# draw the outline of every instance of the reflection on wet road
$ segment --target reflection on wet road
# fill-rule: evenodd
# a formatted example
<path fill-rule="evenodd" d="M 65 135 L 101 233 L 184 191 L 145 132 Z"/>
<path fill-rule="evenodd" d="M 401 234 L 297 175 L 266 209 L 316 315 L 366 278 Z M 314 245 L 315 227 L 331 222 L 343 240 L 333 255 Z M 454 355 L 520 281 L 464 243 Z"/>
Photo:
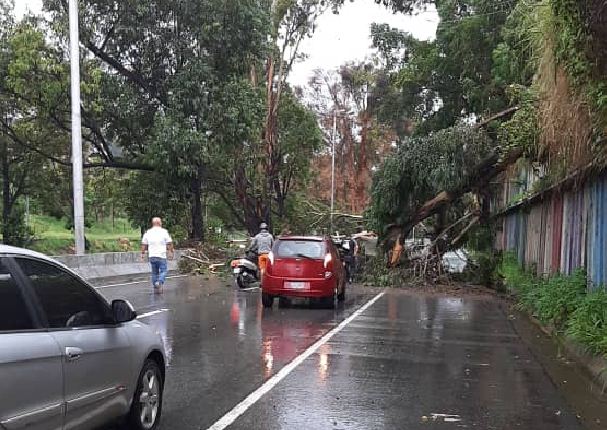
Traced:
<path fill-rule="evenodd" d="M 276 306 L 271 310 L 264 310 L 261 303 L 259 291 L 242 292 L 234 289 L 231 282 L 209 281 L 199 277 L 174 280 L 168 283 L 163 295 L 154 295 L 146 284 L 110 288 L 99 291 L 109 299 L 121 297 L 130 300 L 140 315 L 165 307 L 168 311 L 152 315 L 144 320 L 162 334 L 169 359 L 162 429 L 204 429 L 210 426 L 226 412 L 266 381 L 270 377 L 354 311 L 378 291 L 352 291 L 344 305 L 335 310 L 323 309 L 298 302 L 285 309 Z"/>
<path fill-rule="evenodd" d="M 352 320 L 244 412 L 229 429 L 391 429 L 468 428 L 484 429 L 575 430 L 581 427 L 541 367 L 514 331 L 499 302 L 493 299 L 470 299 L 420 296 L 389 292 Z M 163 296 L 154 296 L 146 285 L 110 288 L 100 291 L 109 298 L 123 297 L 132 301 L 140 314 L 166 309 L 143 319 L 162 333 L 169 360 L 162 430 L 207 429 L 294 359 L 378 293 L 376 289 L 351 289 L 345 305 L 335 310 L 321 309 L 299 304 L 286 308 L 263 309 L 258 291 L 240 292 L 224 283 L 196 278 L 183 278 L 170 282 Z"/>

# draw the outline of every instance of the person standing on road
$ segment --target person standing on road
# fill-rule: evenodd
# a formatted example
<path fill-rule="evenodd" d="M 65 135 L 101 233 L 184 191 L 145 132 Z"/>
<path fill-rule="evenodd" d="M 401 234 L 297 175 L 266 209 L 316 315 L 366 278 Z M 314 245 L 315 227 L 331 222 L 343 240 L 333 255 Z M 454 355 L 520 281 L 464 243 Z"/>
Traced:
<path fill-rule="evenodd" d="M 348 241 L 348 247 L 347 252 L 344 259 L 347 279 L 348 283 L 352 284 L 355 270 L 355 260 L 357 252 L 357 248 L 358 246 L 356 241 L 352 236 Z"/>
<path fill-rule="evenodd" d="M 152 219 L 152 227 L 144 235 L 142 239 L 141 252 L 141 258 L 143 262 L 147 251 L 151 269 L 151 274 L 152 282 L 155 292 L 161 293 L 166 279 L 168 267 L 167 262 L 167 255 L 172 259 L 174 255 L 174 251 L 172 239 L 167 230 L 162 227 L 162 221 L 160 217 L 156 217 Z"/>
<path fill-rule="evenodd" d="M 357 260 L 360 252 L 360 248 L 357 239 L 362 233 L 362 228 L 357 226 L 356 233 L 349 239 L 348 246 L 348 252 L 345 259 L 345 265 L 348 281 L 349 283 L 353 283 L 356 272 L 357 266 Z"/>
<path fill-rule="evenodd" d="M 255 250 L 258 254 L 258 263 L 260 271 L 264 273 L 267 267 L 268 255 L 272 250 L 274 242 L 273 236 L 269 233 L 268 226 L 265 222 L 260 225 L 260 232 L 253 239 L 250 248 L 251 250 Z"/>

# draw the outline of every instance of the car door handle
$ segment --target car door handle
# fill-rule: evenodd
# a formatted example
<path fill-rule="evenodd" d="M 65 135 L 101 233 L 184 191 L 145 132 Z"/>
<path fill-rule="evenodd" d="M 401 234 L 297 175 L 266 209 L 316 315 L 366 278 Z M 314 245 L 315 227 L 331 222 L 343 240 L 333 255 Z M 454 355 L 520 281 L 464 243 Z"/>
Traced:
<path fill-rule="evenodd" d="M 79 359 L 81 357 L 83 352 L 82 349 L 75 347 L 66 347 L 65 350 L 65 354 L 67 361 L 75 361 Z"/>

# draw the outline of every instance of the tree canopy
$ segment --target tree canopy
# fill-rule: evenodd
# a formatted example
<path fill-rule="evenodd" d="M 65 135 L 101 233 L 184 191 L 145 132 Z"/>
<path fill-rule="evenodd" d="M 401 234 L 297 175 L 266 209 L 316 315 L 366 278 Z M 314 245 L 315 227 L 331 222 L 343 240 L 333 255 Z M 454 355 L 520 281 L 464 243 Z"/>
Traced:
<path fill-rule="evenodd" d="M 319 1 L 243 1 L 226 3 L 218 0 L 192 1 L 186 0 L 149 2 L 101 0 L 80 1 L 80 43 L 85 49 L 81 52 L 83 138 L 85 142 L 85 167 L 120 168 L 134 171 L 124 183 L 132 197 L 128 205 L 132 221 L 144 226 L 154 213 L 171 212 L 175 222 L 186 223 L 189 237 L 201 239 L 204 234 L 203 206 L 208 199 L 221 199 L 229 208 L 230 220 L 254 232 L 261 219 L 284 218 L 289 192 L 307 180 L 310 157 L 319 146 L 320 134 L 315 117 L 293 97 L 285 78 L 299 55 L 298 44 L 313 31 L 315 18 L 327 8 Z M 2 136 L 33 154 L 59 178 L 70 172 L 69 136 L 70 123 L 67 2 L 63 0 L 44 0 L 44 7 L 50 19 L 28 17 L 18 25 L 11 20 L 12 4 L 2 0 L 3 48 L 1 96 L 11 104 L 12 116 L 2 121 Z"/>

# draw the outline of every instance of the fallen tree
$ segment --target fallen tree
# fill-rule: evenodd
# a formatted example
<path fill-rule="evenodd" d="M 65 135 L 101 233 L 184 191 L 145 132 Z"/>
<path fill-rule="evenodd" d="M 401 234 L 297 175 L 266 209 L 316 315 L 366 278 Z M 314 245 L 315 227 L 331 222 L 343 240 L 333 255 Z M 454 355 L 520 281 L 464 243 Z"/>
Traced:
<path fill-rule="evenodd" d="M 494 121 L 516 116 L 520 108 L 515 106 L 491 116 L 473 126 L 460 126 L 442 130 L 425 136 L 409 138 L 402 141 L 396 153 L 384 162 L 374 181 L 373 200 L 370 217 L 375 220 L 377 229 L 383 232 L 384 249 L 390 249 L 389 266 L 394 266 L 399 262 L 406 239 L 417 224 L 434 216 L 434 238 L 442 237 L 442 251 L 459 246 L 467 239 L 470 230 L 489 216 L 490 185 L 493 180 L 524 155 L 525 150 L 506 141 L 500 146 L 484 129 Z"/>
<path fill-rule="evenodd" d="M 404 241 L 415 226 L 429 217 L 437 214 L 447 206 L 460 199 L 467 193 L 482 194 L 489 185 L 491 181 L 513 164 L 522 156 L 524 151 L 518 148 L 508 150 L 504 153 L 497 151 L 493 153 L 480 162 L 464 180 L 460 186 L 448 191 L 442 191 L 418 207 L 404 223 L 389 225 L 386 238 L 392 242 L 389 265 L 393 266 L 397 264 L 402 254 Z M 450 243 L 451 246 L 459 245 L 466 233 L 480 220 L 480 215 L 475 215 Z M 471 218 L 468 213 L 464 218 Z M 460 224 L 459 219 L 455 224 Z"/>

